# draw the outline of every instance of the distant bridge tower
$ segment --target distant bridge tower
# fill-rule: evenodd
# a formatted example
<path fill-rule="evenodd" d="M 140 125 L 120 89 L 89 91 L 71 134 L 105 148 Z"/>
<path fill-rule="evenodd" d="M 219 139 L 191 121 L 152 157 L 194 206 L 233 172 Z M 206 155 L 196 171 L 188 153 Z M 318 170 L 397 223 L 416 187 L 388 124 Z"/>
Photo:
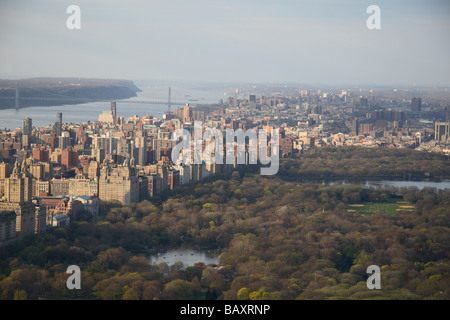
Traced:
<path fill-rule="evenodd" d="M 168 114 L 172 113 L 171 112 L 171 87 L 169 87 L 168 90 Z"/>
<path fill-rule="evenodd" d="M 19 86 L 18 82 L 16 82 L 15 97 L 15 109 L 18 110 L 19 110 L 20 107 L 19 102 Z"/>

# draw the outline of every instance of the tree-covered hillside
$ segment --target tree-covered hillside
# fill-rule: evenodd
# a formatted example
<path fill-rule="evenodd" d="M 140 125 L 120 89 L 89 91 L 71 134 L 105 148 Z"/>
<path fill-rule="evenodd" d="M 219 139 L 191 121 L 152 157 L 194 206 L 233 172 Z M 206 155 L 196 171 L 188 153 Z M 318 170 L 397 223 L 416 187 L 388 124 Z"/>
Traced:
<path fill-rule="evenodd" d="M 325 186 L 318 184 L 287 182 L 279 177 L 262 177 L 256 174 L 243 174 L 236 171 L 229 177 L 206 180 L 194 185 L 185 186 L 161 197 L 124 207 L 116 203 L 102 203 L 102 217 L 85 221 L 74 221 L 65 229 L 54 229 L 48 232 L 0 249 L 0 299 L 65 299 L 74 298 L 99 299 L 381 299 L 449 299 L 450 279 L 450 193 L 436 193 L 428 189 L 400 195 L 381 190 L 368 190 L 356 185 L 336 186 Z M 219 265 L 198 264 L 186 267 L 182 263 L 150 265 L 148 254 L 162 248 L 177 247 L 182 244 L 220 250 Z M 66 288 L 67 267 L 74 264 L 82 269 L 82 290 L 72 290 Z M 366 285 L 368 265 L 378 265 L 381 269 L 381 290 L 369 290 Z"/>

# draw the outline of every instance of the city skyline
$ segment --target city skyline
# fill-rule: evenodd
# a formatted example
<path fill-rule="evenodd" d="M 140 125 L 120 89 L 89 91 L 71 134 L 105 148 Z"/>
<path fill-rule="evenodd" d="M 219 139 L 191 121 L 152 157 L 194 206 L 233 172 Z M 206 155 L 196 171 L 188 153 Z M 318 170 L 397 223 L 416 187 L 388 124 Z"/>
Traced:
<path fill-rule="evenodd" d="M 144 114 L 125 115 L 126 104 L 112 99 L 101 111 L 85 105 L 56 110 L 51 107 L 12 109 L 14 113 L 24 115 L 20 126 L 14 130 L 0 129 L 0 300 L 152 300 L 157 308 L 163 300 L 213 301 L 220 306 L 225 300 L 264 300 L 269 306 L 276 300 L 449 299 L 448 212 L 450 200 L 450 105 L 442 90 L 384 90 L 325 90 L 291 89 L 278 86 L 251 93 L 241 89 L 215 103 L 174 105 L 159 118 L 147 107 Z M 83 82 L 68 84 L 54 80 L 46 83 L 44 92 L 74 86 L 83 90 Z M 88 121 L 73 121 L 68 109 L 76 109 Z M 41 127 L 37 115 L 52 122 Z M 185 314 L 185 309 L 173 307 L 174 314 Z M 161 253 L 163 261 L 154 260 Z"/>
<path fill-rule="evenodd" d="M 275 3 L 267 1 L 226 2 L 197 0 L 189 2 L 173 1 L 169 3 L 160 1 L 145 2 L 129 1 L 125 7 L 117 1 L 98 1 L 94 3 L 82 0 L 76 2 L 43 0 L 38 2 L 32 1 L 3 1 L 0 16 L 0 40 L 4 44 L 0 54 L 0 78 L 55 77 L 121 78 L 131 80 L 148 79 L 166 81 L 269 83 L 282 82 L 334 85 L 371 85 L 446 86 L 450 85 L 449 43 L 445 40 L 450 30 L 450 5 L 444 1 L 367 1 L 283 1 Z M 66 9 L 73 3 L 81 8 L 81 30 L 68 30 Z M 366 12 L 367 7 L 374 4 L 381 8 L 381 30 L 369 30 L 365 24 L 369 16 Z"/>
<path fill-rule="evenodd" d="M 450 42 L 450 0 L 340 0 L 226 0 L 147 0 L 76 0 L 2 0 L 0 6 L 0 234 L 0 300 L 145 300 L 171 319 L 181 315 L 267 315 L 271 318 L 293 313 L 281 301 L 291 301 L 295 311 L 299 300 L 450 300 Z"/>

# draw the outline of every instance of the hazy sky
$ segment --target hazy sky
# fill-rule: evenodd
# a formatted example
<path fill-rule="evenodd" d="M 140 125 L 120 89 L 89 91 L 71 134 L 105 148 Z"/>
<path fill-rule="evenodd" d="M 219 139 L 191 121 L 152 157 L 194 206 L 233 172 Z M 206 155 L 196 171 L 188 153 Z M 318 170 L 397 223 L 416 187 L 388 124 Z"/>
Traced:
<path fill-rule="evenodd" d="M 63 0 L 0 0 L 0 78 L 15 78 L 49 76 L 54 77 L 84 77 L 163 80 L 186 80 L 220 82 L 296 82 L 310 84 L 323 83 L 333 85 L 347 84 L 450 85 L 450 0 L 341 0 L 271 0 Z M 81 30 L 70 30 L 66 27 L 67 7 L 73 3 L 81 8 Z M 367 7 L 374 4 L 381 8 L 381 30 L 370 30 L 366 27 Z"/>

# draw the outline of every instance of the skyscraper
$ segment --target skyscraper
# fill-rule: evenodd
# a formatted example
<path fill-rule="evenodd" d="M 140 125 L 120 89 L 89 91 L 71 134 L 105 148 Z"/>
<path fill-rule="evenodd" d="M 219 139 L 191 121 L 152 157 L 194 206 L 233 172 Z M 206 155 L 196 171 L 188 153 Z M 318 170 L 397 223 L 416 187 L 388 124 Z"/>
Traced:
<path fill-rule="evenodd" d="M 445 142 L 449 139 L 450 135 L 450 122 L 435 122 L 435 140 L 438 141 Z"/>
<path fill-rule="evenodd" d="M 61 151 L 61 164 L 67 168 L 72 168 L 78 165 L 78 155 L 77 151 L 73 151 L 71 147 L 69 147 Z"/>
<path fill-rule="evenodd" d="M 23 121 L 23 135 L 31 135 L 32 131 L 32 119 L 27 117 Z"/>
<path fill-rule="evenodd" d="M 352 122 L 352 132 L 354 132 L 357 136 L 359 132 L 359 123 L 358 119 L 353 119 Z"/>
<path fill-rule="evenodd" d="M 112 102 L 111 103 L 111 113 L 113 118 L 113 122 L 116 123 L 116 115 L 117 117 L 116 108 L 116 102 L 114 101 Z"/>
<path fill-rule="evenodd" d="M 188 105 L 190 104 L 186 104 L 184 108 L 183 107 L 182 119 L 183 123 L 190 122 L 191 122 L 192 108 Z"/>
<path fill-rule="evenodd" d="M 416 98 L 417 97 L 413 97 L 411 101 L 411 109 L 412 113 L 420 113 L 421 111 L 421 107 L 422 101 L 420 97 Z"/>
<path fill-rule="evenodd" d="M 143 165 L 143 166 L 147 165 L 148 160 L 147 155 L 147 138 L 144 136 L 139 136 L 135 137 L 134 142 L 135 147 L 138 151 L 137 152 L 137 159 L 136 163 L 139 165 Z"/>
<path fill-rule="evenodd" d="M 55 133 L 57 137 L 61 136 L 62 130 L 62 113 L 58 111 L 55 124 Z"/>
<path fill-rule="evenodd" d="M 32 131 L 32 119 L 27 117 L 23 121 L 22 143 L 22 145 L 25 147 L 29 146 L 30 142 L 30 139 Z"/>
<path fill-rule="evenodd" d="M 366 97 L 360 97 L 359 100 L 359 106 L 364 107 L 368 107 L 368 98 Z"/>

